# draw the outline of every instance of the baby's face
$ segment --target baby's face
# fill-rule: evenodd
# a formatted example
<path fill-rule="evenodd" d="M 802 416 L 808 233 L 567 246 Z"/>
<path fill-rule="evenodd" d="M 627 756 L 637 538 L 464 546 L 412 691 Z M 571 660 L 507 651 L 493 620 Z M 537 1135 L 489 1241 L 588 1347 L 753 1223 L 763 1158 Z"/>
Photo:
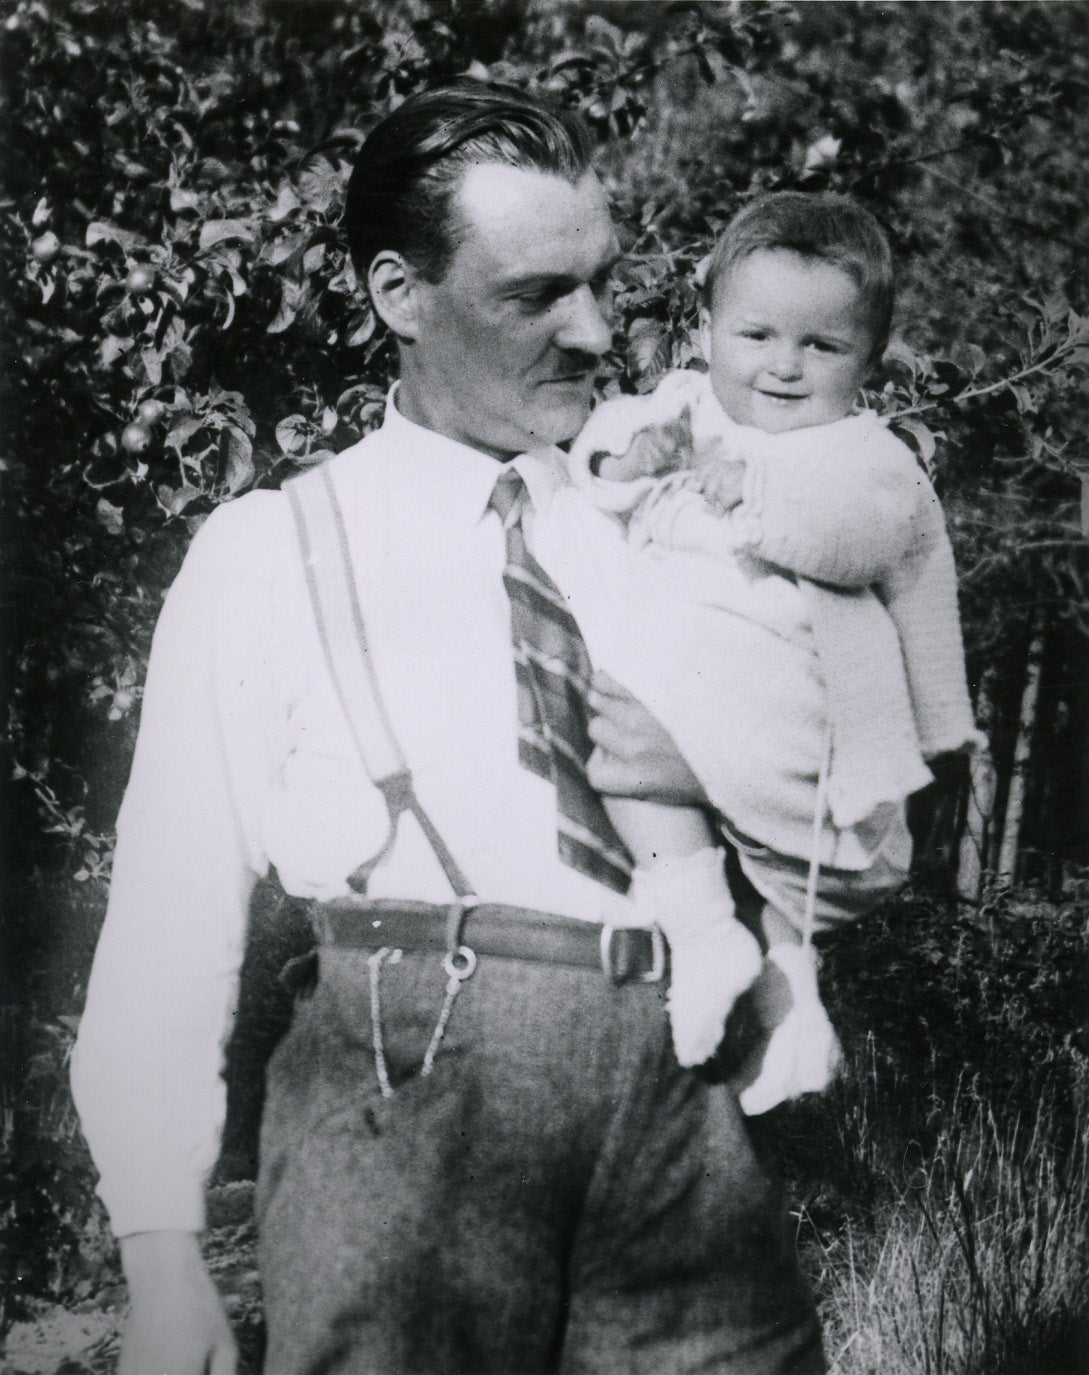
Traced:
<path fill-rule="evenodd" d="M 858 288 L 846 272 L 830 264 L 786 250 L 758 250 L 739 262 L 716 287 L 712 309 L 700 311 L 701 342 L 709 363 L 712 391 L 733 421 L 774 433 L 830 423 L 849 414 L 869 366 L 874 343 L 873 331 L 860 305 Z"/>

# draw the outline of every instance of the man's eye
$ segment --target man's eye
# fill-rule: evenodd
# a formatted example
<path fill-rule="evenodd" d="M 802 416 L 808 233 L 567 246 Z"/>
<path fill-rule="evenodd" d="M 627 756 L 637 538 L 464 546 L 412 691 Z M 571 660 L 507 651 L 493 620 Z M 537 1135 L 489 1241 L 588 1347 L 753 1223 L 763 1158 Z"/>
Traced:
<path fill-rule="evenodd" d="M 531 311 L 536 310 L 543 311 L 552 307 L 561 297 L 564 293 L 560 289 L 552 288 L 545 288 L 519 293 L 515 298 L 518 304 Z"/>

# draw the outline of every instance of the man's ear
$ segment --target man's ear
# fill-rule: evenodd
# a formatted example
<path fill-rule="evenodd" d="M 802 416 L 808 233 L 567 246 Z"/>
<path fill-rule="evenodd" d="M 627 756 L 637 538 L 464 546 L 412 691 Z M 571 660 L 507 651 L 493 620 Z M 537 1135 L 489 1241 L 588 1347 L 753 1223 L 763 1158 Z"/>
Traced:
<path fill-rule="evenodd" d="M 416 275 L 399 253 L 384 250 L 375 257 L 368 272 L 368 283 L 374 310 L 398 340 L 410 343 L 416 339 L 419 330 L 418 309 L 419 304 Z"/>
<path fill-rule="evenodd" d="M 711 357 L 711 345 L 712 331 L 711 312 L 709 306 L 701 305 L 699 309 L 698 324 L 698 335 L 702 354 L 705 361 L 710 365 Z"/>

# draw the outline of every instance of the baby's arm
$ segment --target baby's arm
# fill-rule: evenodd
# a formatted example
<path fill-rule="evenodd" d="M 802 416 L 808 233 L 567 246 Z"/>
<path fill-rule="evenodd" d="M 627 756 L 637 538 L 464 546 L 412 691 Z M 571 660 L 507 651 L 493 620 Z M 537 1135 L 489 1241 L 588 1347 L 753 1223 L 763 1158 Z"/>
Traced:
<path fill-rule="evenodd" d="M 924 539 L 932 523 L 929 505 L 937 505 L 933 490 L 908 449 L 876 423 L 852 443 L 830 443 L 817 429 L 772 436 L 741 434 L 717 449 L 703 436 L 696 443 L 692 483 L 639 511 L 637 534 L 643 540 L 729 559 L 743 550 L 813 581 L 840 587 L 864 587 L 883 580 Z"/>
<path fill-rule="evenodd" d="M 668 373 L 651 394 L 615 397 L 598 405 L 573 443 L 568 458 L 568 473 L 573 483 L 595 506 L 622 514 L 633 509 L 658 478 L 685 466 L 692 447 L 689 417 L 693 374 Z"/>
<path fill-rule="evenodd" d="M 743 500 L 732 519 L 740 547 L 808 579 L 841 587 L 860 587 L 879 582 L 913 550 L 923 529 L 926 506 L 937 501 L 932 488 L 909 449 L 876 423 L 850 442 L 822 447 L 819 431 L 808 432 L 814 449 L 809 450 L 801 431 L 797 439 L 748 457 Z"/>

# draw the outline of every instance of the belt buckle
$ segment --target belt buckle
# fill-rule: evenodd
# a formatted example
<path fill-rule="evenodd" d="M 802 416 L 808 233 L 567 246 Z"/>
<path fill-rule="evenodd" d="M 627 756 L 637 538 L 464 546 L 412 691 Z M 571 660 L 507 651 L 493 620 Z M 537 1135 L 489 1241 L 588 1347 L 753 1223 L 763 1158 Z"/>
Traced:
<path fill-rule="evenodd" d="M 620 928 L 610 923 L 603 923 L 601 928 L 600 951 L 602 969 L 608 978 L 617 983 L 622 982 L 622 976 L 615 970 L 613 958 L 613 939 L 619 929 L 632 930 L 647 930 L 651 940 L 652 961 L 650 969 L 638 976 L 640 981 L 653 983 L 662 981 L 666 968 L 666 944 L 661 928 L 656 924 L 648 928 Z"/>

